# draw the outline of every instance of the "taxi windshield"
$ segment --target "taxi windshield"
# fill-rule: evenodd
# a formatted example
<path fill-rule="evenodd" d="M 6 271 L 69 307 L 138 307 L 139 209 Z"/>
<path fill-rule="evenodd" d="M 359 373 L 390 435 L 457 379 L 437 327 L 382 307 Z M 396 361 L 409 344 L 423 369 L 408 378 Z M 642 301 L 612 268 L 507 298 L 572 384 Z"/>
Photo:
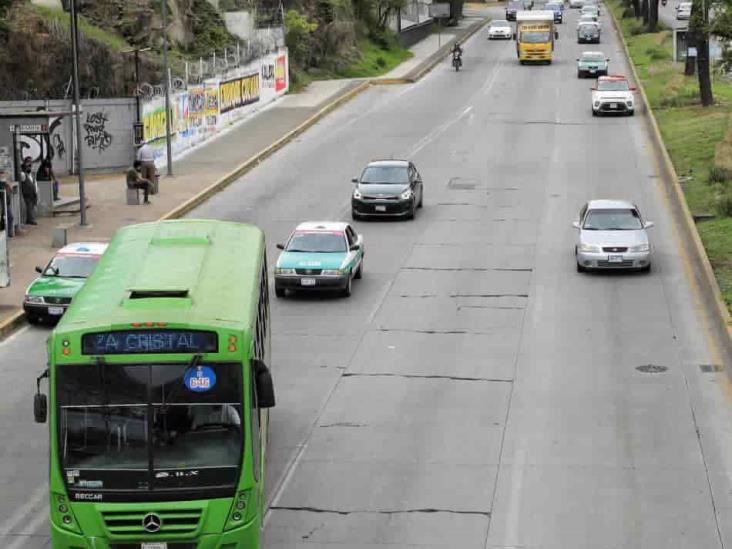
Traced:
<path fill-rule="evenodd" d="M 346 252 L 346 242 L 343 234 L 336 232 L 312 231 L 314 232 L 297 232 L 291 237 L 285 251 L 292 252 L 327 253 Z"/>
<path fill-rule="evenodd" d="M 601 54 L 583 54 L 581 58 L 582 61 L 591 62 L 601 62 L 605 60 L 604 56 Z"/>
<path fill-rule="evenodd" d="M 525 43 L 545 43 L 550 41 L 550 33 L 547 31 L 529 31 L 521 33 L 521 41 Z"/>
<path fill-rule="evenodd" d="M 44 276 L 54 276 L 70 278 L 88 278 L 99 260 L 99 256 L 89 255 L 57 255 L 51 261 L 44 271 Z"/>
<path fill-rule="evenodd" d="M 627 80 L 600 80 L 597 87 L 599 91 L 629 91 L 629 85 Z"/>

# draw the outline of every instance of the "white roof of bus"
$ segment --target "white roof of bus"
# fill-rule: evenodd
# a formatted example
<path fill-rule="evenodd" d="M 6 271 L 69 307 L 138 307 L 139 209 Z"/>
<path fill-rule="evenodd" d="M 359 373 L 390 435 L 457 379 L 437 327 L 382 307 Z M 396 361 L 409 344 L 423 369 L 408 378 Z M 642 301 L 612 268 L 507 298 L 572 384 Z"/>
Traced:
<path fill-rule="evenodd" d="M 518 11 L 516 15 L 516 22 L 527 21 L 543 21 L 548 20 L 553 22 L 554 18 L 554 11 L 547 10 L 543 10 L 531 11 L 525 10 L 527 11 Z"/>

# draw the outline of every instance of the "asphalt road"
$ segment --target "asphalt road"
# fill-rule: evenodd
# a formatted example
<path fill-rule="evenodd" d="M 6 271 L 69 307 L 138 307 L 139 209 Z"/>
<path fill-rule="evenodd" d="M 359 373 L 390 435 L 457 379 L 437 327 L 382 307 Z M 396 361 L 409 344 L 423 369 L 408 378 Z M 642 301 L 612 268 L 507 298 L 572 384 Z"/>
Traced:
<path fill-rule="evenodd" d="M 271 264 L 276 257 L 276 246 L 300 220 L 348 219 L 349 181 L 370 158 L 407 156 L 415 161 L 425 180 L 425 206 L 414 222 L 357 222 L 366 243 L 365 273 L 350 297 L 291 298 L 273 301 L 273 365 L 279 406 L 273 412 L 268 475 L 270 504 L 263 545 L 269 549 L 411 547 L 465 549 L 706 549 L 732 546 L 732 416 L 730 383 L 724 373 L 705 373 L 699 366 L 719 364 L 720 358 L 706 331 L 696 291 L 688 280 L 642 118 L 593 118 L 590 113 L 590 80 L 576 80 L 575 59 L 582 49 L 600 49 L 610 56 L 612 73 L 629 73 L 609 20 L 603 15 L 604 43 L 597 47 L 574 43 L 576 10 L 561 27 L 556 62 L 550 66 L 518 66 L 512 42 L 488 42 L 484 31 L 466 44 L 464 71 L 455 74 L 446 61 L 417 85 L 372 88 L 331 115 L 191 215 L 256 223 L 267 232 Z M 0 344 L 5 395 L 0 400 L 0 536 L 3 549 L 45 546 L 46 429 L 31 422 L 32 379 L 44 362 L 44 330 L 31 328 Z M 656 225 L 652 234 L 656 255 L 652 274 L 592 275 L 575 273 L 572 223 L 584 200 L 604 197 L 633 199 Z M 635 368 L 651 364 L 668 368 L 664 373 L 644 374 Z"/>

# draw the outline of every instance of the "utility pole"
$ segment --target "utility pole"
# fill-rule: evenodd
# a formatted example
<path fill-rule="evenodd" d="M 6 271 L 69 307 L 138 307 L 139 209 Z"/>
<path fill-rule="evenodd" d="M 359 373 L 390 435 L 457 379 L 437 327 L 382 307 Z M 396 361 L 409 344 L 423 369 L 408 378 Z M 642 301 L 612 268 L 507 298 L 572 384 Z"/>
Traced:
<path fill-rule="evenodd" d="M 140 85 L 140 79 L 139 75 L 140 69 L 140 52 L 145 52 L 151 50 L 150 46 L 143 48 L 136 48 L 124 50 L 120 53 L 134 53 L 135 79 L 136 91 L 135 89 L 136 111 L 136 120 L 138 123 L 142 121 L 141 104 L 139 91 Z"/>
<path fill-rule="evenodd" d="M 164 83 L 166 118 L 166 141 L 167 163 L 167 176 L 173 176 L 172 161 L 172 154 L 171 131 L 170 116 L 171 112 L 170 105 L 170 82 L 168 60 L 167 16 L 167 0 L 162 0 L 162 15 L 163 37 Z"/>
<path fill-rule="evenodd" d="M 86 203 L 84 177 L 83 152 L 82 148 L 81 125 L 81 116 L 78 57 L 79 56 L 77 0 L 71 0 L 71 30 L 72 52 L 72 75 L 73 79 L 76 141 L 78 168 L 79 195 L 80 205 L 80 226 L 87 226 L 86 211 Z"/>

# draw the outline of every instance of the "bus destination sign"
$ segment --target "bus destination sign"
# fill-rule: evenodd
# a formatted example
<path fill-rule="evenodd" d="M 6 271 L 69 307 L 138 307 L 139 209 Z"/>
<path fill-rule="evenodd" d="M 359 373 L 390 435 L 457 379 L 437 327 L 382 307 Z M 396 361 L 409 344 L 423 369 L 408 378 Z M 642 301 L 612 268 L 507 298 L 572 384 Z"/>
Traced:
<path fill-rule="evenodd" d="M 218 352 L 218 338 L 215 332 L 189 330 L 165 329 L 157 329 L 153 330 L 126 330 L 85 334 L 82 337 L 82 355 L 141 354 L 157 354 L 168 353 L 172 354 L 211 353 Z"/>

